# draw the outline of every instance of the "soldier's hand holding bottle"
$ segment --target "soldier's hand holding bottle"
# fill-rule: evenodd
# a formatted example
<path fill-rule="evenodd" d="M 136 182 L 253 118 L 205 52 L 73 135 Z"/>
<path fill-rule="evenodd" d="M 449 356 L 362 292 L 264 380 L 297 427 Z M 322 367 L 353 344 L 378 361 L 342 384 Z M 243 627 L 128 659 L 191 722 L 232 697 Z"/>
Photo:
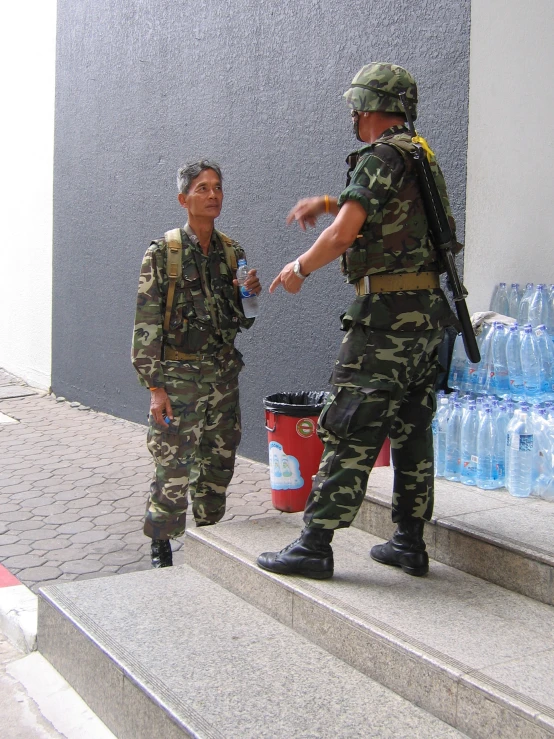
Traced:
<path fill-rule="evenodd" d="M 165 388 L 150 388 L 151 393 L 150 404 L 150 411 L 155 423 L 161 426 L 168 426 L 173 419 L 174 418 L 170 401 Z"/>

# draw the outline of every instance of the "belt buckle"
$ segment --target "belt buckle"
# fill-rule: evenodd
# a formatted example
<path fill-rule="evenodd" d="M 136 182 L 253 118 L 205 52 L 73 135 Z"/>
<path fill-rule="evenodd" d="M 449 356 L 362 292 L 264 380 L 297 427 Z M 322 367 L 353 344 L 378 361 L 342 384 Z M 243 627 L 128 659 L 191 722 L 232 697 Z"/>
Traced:
<path fill-rule="evenodd" d="M 371 293 L 371 281 L 369 276 L 365 275 L 362 279 L 363 279 L 364 285 L 364 295 L 370 295 Z"/>

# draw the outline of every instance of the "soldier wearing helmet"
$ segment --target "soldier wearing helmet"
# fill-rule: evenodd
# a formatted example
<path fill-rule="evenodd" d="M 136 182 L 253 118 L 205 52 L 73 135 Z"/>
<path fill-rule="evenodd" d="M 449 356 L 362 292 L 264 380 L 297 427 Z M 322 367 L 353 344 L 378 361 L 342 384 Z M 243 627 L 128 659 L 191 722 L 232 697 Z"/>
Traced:
<path fill-rule="evenodd" d="M 379 562 L 400 567 L 409 574 L 419 576 L 428 573 L 428 557 L 423 537 L 424 522 L 432 519 L 434 472 L 431 423 L 435 405 L 435 384 L 438 368 L 438 349 L 445 327 L 457 323 L 439 283 L 439 257 L 433 246 L 411 152 L 415 148 L 407 129 L 400 95 L 403 91 L 411 116 L 416 119 L 417 87 L 414 78 L 404 68 L 388 63 L 372 63 L 359 70 L 344 96 L 351 111 L 355 135 L 364 145 L 348 157 L 347 186 L 337 199 L 326 195 L 300 200 L 288 215 L 287 222 L 296 221 L 303 230 L 325 212 L 336 217 L 307 251 L 282 269 L 271 285 L 270 293 L 280 285 L 288 292 L 297 293 L 310 273 L 339 258 L 346 281 L 354 287 L 355 299 L 342 318 L 344 336 L 332 375 L 333 391 L 320 416 L 318 432 L 324 444 L 324 452 L 304 513 L 305 528 L 297 540 L 279 552 L 266 552 L 257 557 L 260 567 L 281 574 L 298 574 L 318 579 L 331 578 L 334 566 L 331 542 L 335 529 L 350 526 L 364 498 L 369 474 L 384 441 L 390 436 L 394 474 L 392 519 L 398 526 L 390 542 L 372 548 L 371 557 Z M 430 150 L 426 149 L 449 219 L 451 215 L 443 176 Z"/>

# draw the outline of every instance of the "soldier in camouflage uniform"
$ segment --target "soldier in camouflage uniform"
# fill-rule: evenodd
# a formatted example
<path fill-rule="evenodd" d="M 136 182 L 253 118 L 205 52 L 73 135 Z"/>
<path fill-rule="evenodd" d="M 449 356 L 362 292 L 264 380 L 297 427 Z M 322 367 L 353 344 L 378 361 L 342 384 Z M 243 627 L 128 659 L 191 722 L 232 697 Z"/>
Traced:
<path fill-rule="evenodd" d="M 180 169 L 178 174 L 179 202 L 188 211 L 188 220 L 183 229 L 177 229 L 178 241 L 173 295 L 169 291 L 170 313 L 166 315 L 169 281 L 168 272 L 168 237 L 152 242 L 143 259 L 140 275 L 132 352 L 132 361 L 142 385 L 151 391 L 147 444 L 155 463 L 143 532 L 152 539 L 152 563 L 155 568 L 172 565 L 170 539 L 184 533 L 189 492 L 196 526 L 215 524 L 224 515 L 227 487 L 233 475 L 235 456 L 241 435 L 238 378 L 243 362 L 233 343 L 240 328 L 249 328 L 255 319 L 246 319 L 237 295 L 234 270 L 244 253 L 239 245 L 214 228 L 215 218 L 220 214 L 223 198 L 221 170 L 217 164 L 203 160 Z M 255 270 L 250 270 L 245 286 L 257 294 L 262 290 Z"/>
<path fill-rule="evenodd" d="M 456 320 L 439 285 L 438 255 L 432 245 L 411 152 L 413 145 L 397 93 L 405 91 L 412 115 L 416 117 L 417 87 L 409 72 L 393 64 L 375 63 L 362 67 L 344 96 L 352 114 L 356 136 L 365 145 L 347 159 L 350 167 L 346 188 L 338 199 L 323 196 L 301 200 L 289 214 L 288 222 L 297 221 L 302 229 L 314 224 L 319 214 L 330 213 L 337 217 L 308 251 L 283 269 L 269 288 L 272 293 L 280 283 L 288 292 L 297 293 L 309 274 L 340 256 L 345 279 L 355 287 L 357 296 L 341 320 L 345 334 L 331 379 L 334 389 L 320 416 L 318 431 L 325 449 L 304 514 L 305 527 L 300 537 L 280 552 L 266 552 L 258 557 L 260 567 L 281 574 L 298 574 L 323 580 L 333 575 L 333 553 L 330 545 L 335 529 L 350 526 L 364 498 L 370 471 L 385 439 L 390 436 L 394 471 L 392 518 L 398 525 L 391 542 L 373 547 L 370 555 L 381 563 L 398 566 L 411 575 L 425 575 L 429 567 L 423 536 L 424 522 L 430 520 L 433 508 L 433 451 L 431 423 L 435 407 L 434 387 L 438 369 L 437 352 L 446 326 L 454 324 Z M 434 173 L 449 219 L 451 215 L 444 180 L 432 153 L 428 149 Z"/>

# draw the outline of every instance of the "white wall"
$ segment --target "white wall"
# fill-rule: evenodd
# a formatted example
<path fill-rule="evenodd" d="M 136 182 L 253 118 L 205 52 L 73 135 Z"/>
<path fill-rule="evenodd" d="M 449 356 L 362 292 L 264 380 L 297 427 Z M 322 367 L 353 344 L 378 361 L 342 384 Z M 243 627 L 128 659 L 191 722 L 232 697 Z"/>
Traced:
<path fill-rule="evenodd" d="M 551 128 L 554 117 L 554 101 L 552 71 L 554 67 L 554 2 L 550 0 L 534 0 L 524 5 L 518 0 L 473 0 L 471 10 L 471 37 L 466 242 L 464 281 L 470 293 L 468 304 L 470 312 L 487 309 L 493 285 L 498 281 L 554 283 L 554 139 Z"/>
<path fill-rule="evenodd" d="M 0 217 L 2 280 L 0 291 L 0 366 L 38 387 L 49 388 L 51 375 L 52 232 L 53 166 L 55 75 L 56 0 L 27 0 L 19 3 L 5 3 L 0 13 L 0 53 L 1 99 L 0 133 L 2 144 L 2 162 L 0 182 Z"/>

